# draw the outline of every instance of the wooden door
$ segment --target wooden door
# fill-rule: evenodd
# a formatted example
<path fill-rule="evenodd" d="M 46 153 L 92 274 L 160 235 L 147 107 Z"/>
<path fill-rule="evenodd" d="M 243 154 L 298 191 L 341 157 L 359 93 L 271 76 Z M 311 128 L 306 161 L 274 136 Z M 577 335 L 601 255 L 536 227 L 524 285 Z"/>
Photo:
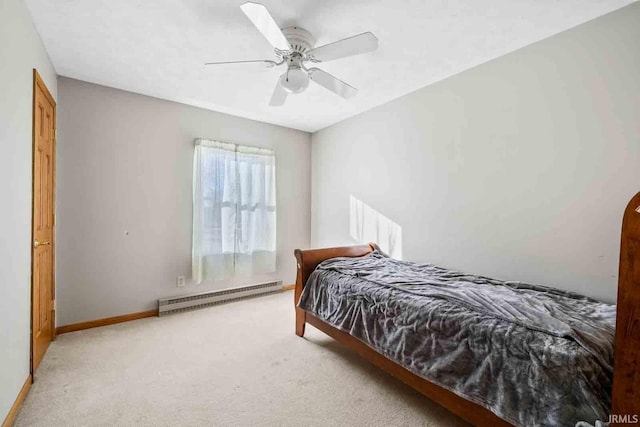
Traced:
<path fill-rule="evenodd" d="M 37 368 L 55 334 L 55 314 L 54 307 L 55 291 L 54 268 L 54 198 L 55 176 L 55 115 L 56 103 L 38 74 L 34 69 L 33 106 L 33 199 L 32 234 L 32 373 Z"/>

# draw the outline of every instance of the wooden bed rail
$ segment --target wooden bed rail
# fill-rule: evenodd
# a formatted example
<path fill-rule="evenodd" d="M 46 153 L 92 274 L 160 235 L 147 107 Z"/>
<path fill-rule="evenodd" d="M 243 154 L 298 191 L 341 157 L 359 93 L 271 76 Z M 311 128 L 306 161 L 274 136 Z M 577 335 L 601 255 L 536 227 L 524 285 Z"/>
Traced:
<path fill-rule="evenodd" d="M 619 272 L 615 345 L 613 389 L 612 394 L 612 426 L 628 425 L 630 419 L 640 423 L 640 192 L 629 203 L 624 214 L 622 226 Z"/>

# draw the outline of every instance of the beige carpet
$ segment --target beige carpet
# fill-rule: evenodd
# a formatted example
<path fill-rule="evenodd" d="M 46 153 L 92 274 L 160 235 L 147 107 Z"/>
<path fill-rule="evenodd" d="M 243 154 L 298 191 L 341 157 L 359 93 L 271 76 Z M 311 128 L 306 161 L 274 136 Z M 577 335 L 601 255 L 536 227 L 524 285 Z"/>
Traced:
<path fill-rule="evenodd" d="M 292 292 L 284 293 L 226 304 L 192 312 L 141 320 L 62 335 L 51 345 L 36 375 L 36 380 L 16 420 L 16 426 L 361 426 L 466 426 L 464 422 L 342 347 L 332 339 L 307 324 L 306 339 L 295 337 Z"/>

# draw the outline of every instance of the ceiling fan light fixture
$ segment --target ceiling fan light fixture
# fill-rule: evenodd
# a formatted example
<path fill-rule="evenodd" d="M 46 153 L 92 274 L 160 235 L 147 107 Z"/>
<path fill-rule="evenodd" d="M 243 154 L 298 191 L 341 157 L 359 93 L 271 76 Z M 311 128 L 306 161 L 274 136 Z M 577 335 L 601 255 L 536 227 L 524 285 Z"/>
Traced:
<path fill-rule="evenodd" d="M 289 67 L 287 71 L 280 77 L 280 83 L 284 90 L 291 94 L 295 94 L 303 92 L 309 85 L 309 77 L 307 72 L 301 68 L 297 67 Z"/>

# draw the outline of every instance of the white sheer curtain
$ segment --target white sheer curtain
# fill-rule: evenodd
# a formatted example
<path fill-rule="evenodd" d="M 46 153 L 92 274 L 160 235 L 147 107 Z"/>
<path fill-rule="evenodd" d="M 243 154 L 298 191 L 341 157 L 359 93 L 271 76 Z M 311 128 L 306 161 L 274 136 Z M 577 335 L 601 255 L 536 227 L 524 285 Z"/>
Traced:
<path fill-rule="evenodd" d="M 197 282 L 220 279 L 234 275 L 245 275 L 275 271 L 276 249 L 276 209 L 275 156 L 272 150 L 249 147 L 201 139 L 195 140 L 193 187 L 193 227 L 192 260 L 193 279 Z"/>

